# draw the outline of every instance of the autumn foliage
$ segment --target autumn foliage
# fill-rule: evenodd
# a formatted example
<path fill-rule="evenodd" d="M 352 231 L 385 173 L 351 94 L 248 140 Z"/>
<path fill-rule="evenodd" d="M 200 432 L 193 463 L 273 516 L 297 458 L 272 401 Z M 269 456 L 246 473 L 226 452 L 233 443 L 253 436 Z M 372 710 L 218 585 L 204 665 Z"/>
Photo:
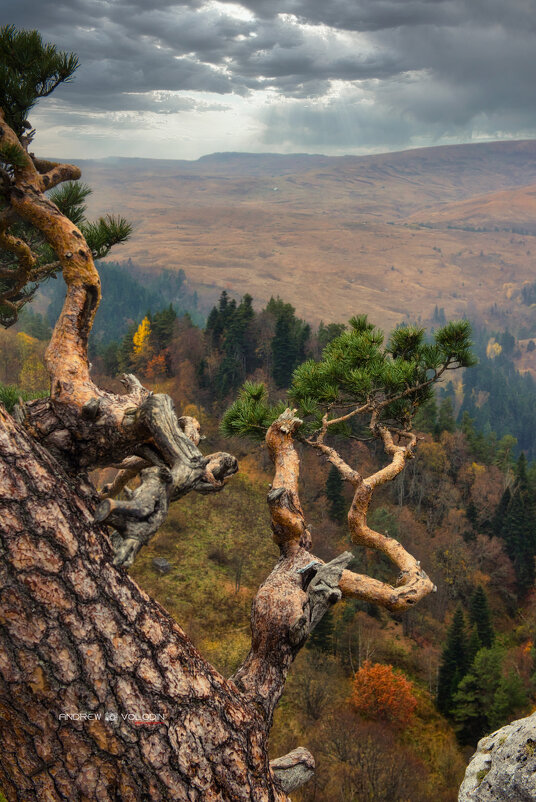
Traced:
<path fill-rule="evenodd" d="M 417 700 L 413 692 L 413 684 L 391 666 L 366 661 L 354 676 L 351 702 L 356 712 L 363 718 L 390 722 L 394 725 L 402 728 L 408 725 L 412 719 L 417 705 Z"/>

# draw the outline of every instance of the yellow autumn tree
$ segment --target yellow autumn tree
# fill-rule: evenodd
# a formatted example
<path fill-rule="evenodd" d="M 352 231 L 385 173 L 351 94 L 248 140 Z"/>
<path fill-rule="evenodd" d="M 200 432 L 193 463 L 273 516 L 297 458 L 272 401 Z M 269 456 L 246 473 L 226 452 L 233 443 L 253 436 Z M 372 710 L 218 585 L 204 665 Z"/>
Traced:
<path fill-rule="evenodd" d="M 133 352 L 134 356 L 139 356 L 147 349 L 151 332 L 151 327 L 149 319 L 146 315 L 138 327 L 138 328 L 133 337 Z"/>
<path fill-rule="evenodd" d="M 488 341 L 486 348 L 486 355 L 488 359 L 493 359 L 497 356 L 501 354 L 502 350 L 502 347 L 492 336 Z"/>
<path fill-rule="evenodd" d="M 132 352 L 132 365 L 134 372 L 140 374 L 145 378 L 148 365 L 151 359 L 155 355 L 151 340 L 151 323 L 149 317 L 145 316 L 139 325 L 133 336 L 132 341 L 133 345 Z"/>

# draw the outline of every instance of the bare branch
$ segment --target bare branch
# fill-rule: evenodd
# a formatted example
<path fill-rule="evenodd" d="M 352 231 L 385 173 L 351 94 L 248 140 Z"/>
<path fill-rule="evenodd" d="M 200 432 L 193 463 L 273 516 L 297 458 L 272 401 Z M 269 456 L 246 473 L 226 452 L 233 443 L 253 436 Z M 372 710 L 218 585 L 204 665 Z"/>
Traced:
<path fill-rule="evenodd" d="M 78 180 L 81 176 L 81 170 L 77 166 L 64 163 L 58 163 L 46 160 L 36 158 L 32 156 L 32 160 L 34 165 L 41 176 L 41 184 L 42 190 L 49 190 L 61 183 L 72 180 Z"/>
<path fill-rule="evenodd" d="M 299 544 L 311 541 L 298 494 L 299 459 L 292 437 L 302 423 L 291 409 L 286 409 L 267 431 L 266 440 L 275 468 L 274 482 L 268 496 L 274 538 L 281 550 L 281 558 L 259 590 L 252 605 L 252 643 L 250 653 L 232 679 L 247 696 L 264 710 L 267 721 L 271 722 L 273 711 L 282 693 L 289 668 L 297 653 L 327 609 L 341 597 L 339 586 L 342 573 L 352 556 L 348 551 L 326 565 Z"/>
<path fill-rule="evenodd" d="M 405 466 L 407 459 L 413 457 L 413 450 L 417 442 L 417 438 L 415 434 L 410 432 L 404 433 L 409 439 L 408 445 L 404 447 L 395 445 L 393 439 L 391 432 L 385 426 L 377 425 L 376 429 L 383 441 L 385 451 L 392 459 L 390 464 L 374 474 L 365 479 L 366 484 L 373 488 L 395 478 L 401 472 Z"/>
<path fill-rule="evenodd" d="M 311 536 L 306 526 L 298 494 L 299 458 L 294 445 L 293 436 L 303 421 L 294 416 L 295 410 L 287 409 L 270 427 L 266 435 L 266 441 L 270 455 L 275 465 L 275 473 L 273 483 L 268 498 L 271 516 L 271 523 L 274 540 L 279 546 L 282 553 L 286 555 L 296 551 L 298 547 L 311 548 Z"/>
<path fill-rule="evenodd" d="M 399 542 L 370 528 L 367 522 L 367 515 L 374 488 L 394 478 L 402 471 L 416 443 L 416 436 L 412 433 L 405 433 L 409 439 L 408 446 L 398 446 L 394 444 L 392 435 L 386 427 L 377 425 L 377 430 L 382 438 L 386 452 L 391 456 L 390 464 L 362 481 L 357 485 L 348 517 L 350 533 L 353 542 L 383 552 L 400 570 L 397 587 L 348 571 L 343 572 L 340 587 L 344 596 L 350 596 L 378 603 L 392 610 L 405 610 L 436 588 L 416 560 Z"/>
<path fill-rule="evenodd" d="M 349 482 L 353 485 L 359 484 L 363 479 L 358 472 L 350 467 L 342 458 L 335 449 L 318 440 L 308 438 L 304 441 L 309 445 L 318 450 L 328 459 L 328 461 L 338 469 L 343 479 Z"/>
<path fill-rule="evenodd" d="M 94 316 L 100 300 L 100 281 L 89 249 L 81 233 L 75 225 L 61 214 L 56 206 L 43 192 L 54 184 L 73 176 L 77 168 L 63 165 L 53 168 L 53 176 L 41 175 L 14 132 L 6 123 L 4 113 L 0 109 L 0 143 L 17 149 L 22 166 L 14 166 L 15 185 L 10 192 L 11 208 L 22 218 L 37 228 L 58 256 L 67 286 L 67 293 L 63 308 L 55 327 L 46 354 L 46 363 L 52 382 L 52 395 L 59 400 L 66 400 L 81 406 L 95 394 L 93 385 L 90 379 L 87 355 L 87 343 Z"/>
<path fill-rule="evenodd" d="M 197 446 L 200 439 L 198 422 L 193 418 L 183 418 L 181 425 L 176 416 L 171 398 L 163 394 L 150 394 L 135 413 L 138 425 L 143 426 L 153 439 L 138 449 L 139 458 L 124 461 L 125 469 L 121 470 L 110 487 L 105 488 L 106 497 L 96 509 L 95 520 L 113 526 L 117 534 L 112 538 L 115 551 L 115 564 L 130 566 L 141 547 L 149 542 L 166 518 L 170 503 L 193 490 L 204 493 L 217 491 L 223 488 L 228 477 L 234 474 L 238 468 L 236 458 L 221 451 L 204 458 Z M 126 500 L 115 500 L 110 497 L 123 488 L 138 472 L 142 464 L 151 465 L 140 470 L 141 483 Z M 131 377 L 124 377 L 124 381 L 135 387 Z"/>

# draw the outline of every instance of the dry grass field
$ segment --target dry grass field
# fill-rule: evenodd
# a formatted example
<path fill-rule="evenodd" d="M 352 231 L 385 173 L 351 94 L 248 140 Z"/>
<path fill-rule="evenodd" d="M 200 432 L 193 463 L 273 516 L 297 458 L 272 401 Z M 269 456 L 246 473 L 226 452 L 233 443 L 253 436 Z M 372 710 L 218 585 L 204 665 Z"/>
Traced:
<path fill-rule="evenodd" d="M 224 288 L 237 296 L 249 291 L 259 306 L 276 294 L 295 305 L 299 314 L 313 322 L 344 320 L 354 313 L 367 312 L 375 322 L 386 329 L 407 317 L 429 320 L 436 304 L 449 316 L 471 313 L 494 325 L 528 321 L 533 311 L 521 303 L 520 292 L 524 283 L 536 280 L 536 140 L 441 147 L 363 157 L 288 156 L 219 153 L 194 162 L 127 159 L 80 162 L 84 177 L 94 188 L 90 212 L 114 211 L 124 214 L 136 225 L 132 240 L 113 251 L 118 261 L 130 258 L 148 270 L 183 268 L 192 284 L 203 294 L 214 299 Z"/>

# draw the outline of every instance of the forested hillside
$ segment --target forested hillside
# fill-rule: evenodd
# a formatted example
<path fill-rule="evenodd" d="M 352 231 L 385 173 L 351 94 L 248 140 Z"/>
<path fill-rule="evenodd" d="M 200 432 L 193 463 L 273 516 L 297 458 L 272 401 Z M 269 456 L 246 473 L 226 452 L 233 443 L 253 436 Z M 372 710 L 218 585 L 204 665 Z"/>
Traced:
<path fill-rule="evenodd" d="M 454 801 L 467 757 L 481 735 L 532 709 L 536 699 L 534 632 L 536 621 L 534 558 L 536 554 L 536 471 L 534 445 L 536 406 L 533 380 L 515 371 L 515 352 L 524 347 L 510 334 L 474 328 L 479 365 L 465 370 L 459 384 L 442 384 L 436 397 L 421 409 L 416 422 L 422 438 L 415 457 L 390 488 L 382 488 L 369 519 L 376 528 L 400 540 L 421 562 L 439 589 L 414 609 L 399 616 L 355 600 L 340 604 L 323 619 L 298 660 L 277 713 L 272 739 L 273 755 L 285 753 L 298 742 L 313 749 L 319 766 L 312 784 L 294 795 L 295 800 L 326 802 L 387 799 L 403 802 Z M 237 300 L 224 292 L 201 328 L 170 301 L 171 293 L 138 292 L 133 279 L 125 296 L 135 300 L 120 324 L 104 314 L 100 337 L 95 340 L 93 371 L 102 385 L 117 387 L 117 373 L 134 370 L 151 389 L 171 394 L 182 414 L 194 414 L 202 423 L 207 449 L 230 448 L 240 459 L 241 473 L 225 492 L 210 499 L 188 496 L 172 507 L 167 522 L 131 568 L 132 575 L 180 621 L 203 653 L 228 676 L 247 652 L 250 602 L 276 550 L 270 536 L 266 497 L 270 476 L 265 452 L 242 441 L 226 442 L 217 428 L 223 412 L 246 379 L 266 382 L 273 401 L 282 396 L 295 368 L 308 357 L 319 357 L 324 347 L 345 329 L 343 324 L 327 322 L 315 328 L 296 316 L 293 306 L 277 298 L 255 311 L 250 295 Z M 302 452 L 302 499 L 308 519 L 322 522 L 313 532 L 318 555 L 326 561 L 349 547 L 345 521 L 350 498 L 337 473 L 314 454 Z M 47 390 L 42 355 L 48 331 L 45 318 L 28 312 L 14 329 L 0 333 L 0 378 L 4 400 L 12 405 L 21 390 L 30 396 Z M 356 423 L 340 451 L 358 453 L 363 470 L 376 470 L 385 458 Z M 390 569 L 384 557 L 354 546 L 353 569 L 387 580 Z M 126 274 L 109 269 L 119 285 Z"/>

